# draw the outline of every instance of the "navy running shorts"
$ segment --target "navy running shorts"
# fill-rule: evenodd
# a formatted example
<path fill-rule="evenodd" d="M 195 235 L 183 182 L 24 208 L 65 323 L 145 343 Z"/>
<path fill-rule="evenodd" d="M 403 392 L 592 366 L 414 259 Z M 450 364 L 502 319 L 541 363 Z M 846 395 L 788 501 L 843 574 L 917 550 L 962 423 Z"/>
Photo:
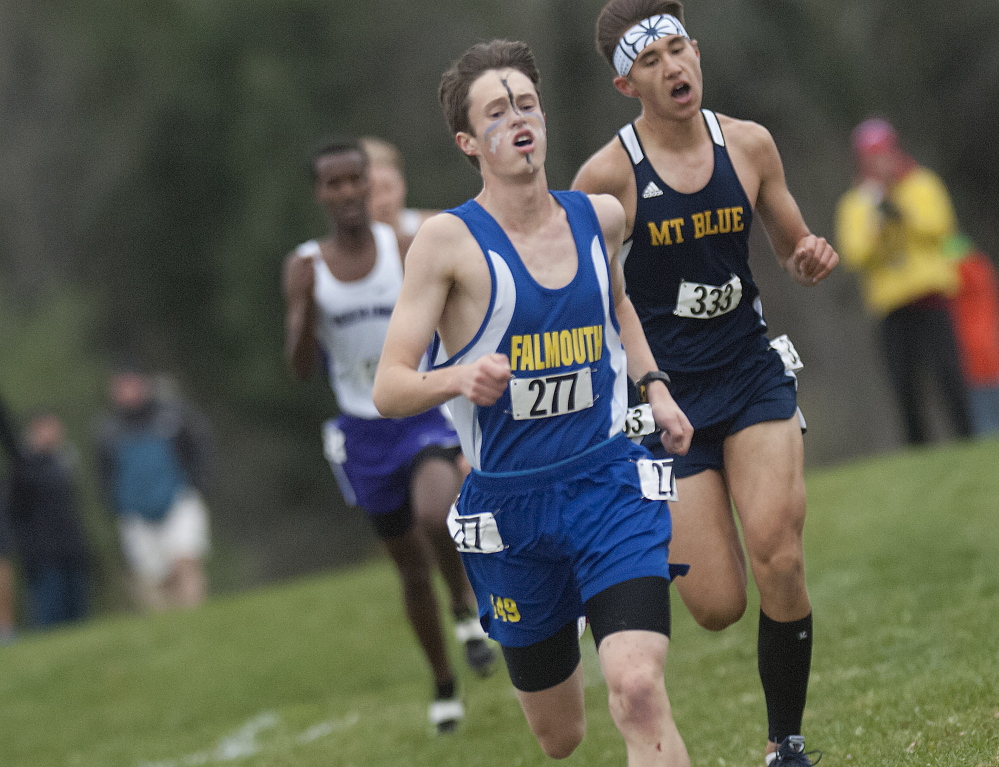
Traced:
<path fill-rule="evenodd" d="M 671 372 L 670 393 L 692 424 L 694 433 L 690 448 L 686 456 L 674 456 L 674 475 L 679 478 L 690 476 L 709 469 L 719 470 L 723 469 L 723 443 L 726 437 L 756 423 L 773 420 L 785 420 L 797 413 L 796 379 L 792 373 L 788 373 L 779 353 L 767 345 L 757 353 L 746 357 L 737 364 L 717 370 L 691 373 Z M 657 434 L 646 436 L 644 443 L 656 458 L 667 456 Z"/>

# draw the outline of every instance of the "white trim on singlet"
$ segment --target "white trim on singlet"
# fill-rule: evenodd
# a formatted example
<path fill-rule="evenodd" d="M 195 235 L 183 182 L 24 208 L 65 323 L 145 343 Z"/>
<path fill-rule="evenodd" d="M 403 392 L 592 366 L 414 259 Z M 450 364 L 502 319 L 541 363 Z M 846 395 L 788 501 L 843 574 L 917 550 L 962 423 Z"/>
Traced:
<path fill-rule="evenodd" d="M 644 154 L 642 149 L 633 124 L 629 123 L 619 130 L 618 133 L 622 142 L 630 156 L 633 164 L 636 165 L 644 159 Z"/>
<path fill-rule="evenodd" d="M 618 332 L 614 325 L 611 304 L 611 283 L 607 257 L 599 236 L 594 236 L 591 243 L 590 254 L 600 291 L 604 314 L 604 331 L 606 345 L 609 353 L 611 369 L 614 375 L 614 387 L 611 405 L 611 422 L 608 437 L 613 437 L 624 429 L 627 406 L 627 361 L 625 351 Z"/>
<path fill-rule="evenodd" d="M 724 147 L 725 143 L 724 137 L 716 114 L 709 110 L 703 109 L 701 110 L 713 141 L 716 145 Z"/>
<path fill-rule="evenodd" d="M 617 132 L 634 165 L 639 164 L 645 157 L 633 123 L 628 123 Z M 717 116 L 714 112 L 703 108 L 701 111 L 713 142 L 718 145 L 724 147 L 725 141 Z"/>
<path fill-rule="evenodd" d="M 517 297 L 516 283 L 508 264 L 499 254 L 489 249 L 486 254 L 493 266 L 495 298 L 491 314 L 484 318 L 481 335 L 471 344 L 448 360 L 448 365 L 474 361 L 499 349 L 501 342 L 509 327 L 516 307 Z M 474 469 L 481 469 L 482 434 L 477 417 L 478 407 L 465 397 L 457 397 L 448 401 L 447 406 L 454 427 L 459 435 L 464 455 Z"/>

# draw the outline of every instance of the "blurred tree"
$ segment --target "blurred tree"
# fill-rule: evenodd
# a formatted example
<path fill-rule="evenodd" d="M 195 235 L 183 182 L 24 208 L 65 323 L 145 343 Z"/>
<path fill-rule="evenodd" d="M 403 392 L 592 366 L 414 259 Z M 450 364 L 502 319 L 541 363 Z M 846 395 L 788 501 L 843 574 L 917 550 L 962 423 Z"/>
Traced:
<path fill-rule="evenodd" d="M 439 73 L 472 42 L 498 36 L 525 39 L 537 53 L 551 138 L 549 173 L 554 186 L 568 186 L 580 162 L 636 114 L 636 105 L 611 88 L 611 71 L 593 49 L 593 23 L 603 0 L 447 0 L 425 5 L 395 0 L 89 0 L 41 0 L 35 3 L 0 2 L 0 319 L 14 333 L 41 326 L 57 336 L 41 357 L 23 344 L 5 344 L 0 386 L 15 382 L 14 405 L 67 402 L 81 425 L 102 403 L 101 374 L 120 354 L 142 356 L 148 364 L 174 373 L 213 416 L 227 451 L 223 483 L 214 502 L 226 583 L 250 582 L 321 566 L 370 551 L 366 530 L 339 502 L 319 450 L 318 422 L 332 411 L 332 400 L 321 381 L 291 387 L 281 361 L 280 261 L 295 244 L 323 231 L 305 175 L 309 150 L 325 135 L 372 133 L 396 142 L 406 156 L 412 204 L 444 208 L 477 193 L 479 178 L 454 148 L 435 97 Z M 951 187 L 965 227 L 987 250 L 999 255 L 999 221 L 990 210 L 999 193 L 999 146 L 990 136 L 999 119 L 999 5 L 993 0 L 958 0 L 950 5 L 886 0 L 687 0 L 687 25 L 700 43 L 709 108 L 766 124 L 782 151 L 790 185 L 815 231 L 830 234 L 835 201 L 850 179 L 848 132 L 862 118 L 876 113 L 893 120 L 918 159 L 939 172 Z M 806 361 L 801 397 L 810 421 L 809 459 L 814 465 L 898 445 L 877 357 L 852 279 L 839 274 L 817 291 L 796 290 L 773 265 L 764 237 L 756 237 L 754 262 L 774 330 L 791 330 Z"/>

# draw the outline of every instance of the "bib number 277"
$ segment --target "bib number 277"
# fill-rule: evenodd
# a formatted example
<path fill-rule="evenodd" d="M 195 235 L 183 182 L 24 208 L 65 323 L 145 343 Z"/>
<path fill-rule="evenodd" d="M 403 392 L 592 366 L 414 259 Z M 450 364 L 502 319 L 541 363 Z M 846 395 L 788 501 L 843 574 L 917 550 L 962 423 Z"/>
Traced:
<path fill-rule="evenodd" d="M 587 367 L 567 373 L 529 378 L 515 378 L 510 381 L 512 416 L 516 420 L 547 418 L 575 412 L 591 407 L 593 403 L 591 371 Z"/>

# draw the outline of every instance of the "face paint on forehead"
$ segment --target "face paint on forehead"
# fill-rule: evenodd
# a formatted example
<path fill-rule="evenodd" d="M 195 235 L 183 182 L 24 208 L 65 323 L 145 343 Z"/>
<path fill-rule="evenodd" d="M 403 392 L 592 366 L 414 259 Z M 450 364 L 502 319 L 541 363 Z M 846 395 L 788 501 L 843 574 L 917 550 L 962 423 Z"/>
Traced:
<path fill-rule="evenodd" d="M 509 85 L 506 77 L 502 77 L 501 82 L 507 92 L 508 96 L 509 102 L 514 113 L 521 114 L 516 105 L 513 93 Z"/>
<path fill-rule="evenodd" d="M 508 81 L 508 76 L 497 73 L 500 83 L 506 92 L 507 100 L 511 110 L 491 123 L 484 131 L 483 138 L 490 153 L 495 154 L 499 151 L 501 144 L 509 134 L 513 117 L 525 119 L 532 122 L 536 122 L 543 133 L 545 124 L 544 117 L 535 106 L 525 110 L 517 106 L 516 97 Z M 524 156 L 529 169 L 533 172 L 536 168 L 532 161 L 532 153 Z"/>

